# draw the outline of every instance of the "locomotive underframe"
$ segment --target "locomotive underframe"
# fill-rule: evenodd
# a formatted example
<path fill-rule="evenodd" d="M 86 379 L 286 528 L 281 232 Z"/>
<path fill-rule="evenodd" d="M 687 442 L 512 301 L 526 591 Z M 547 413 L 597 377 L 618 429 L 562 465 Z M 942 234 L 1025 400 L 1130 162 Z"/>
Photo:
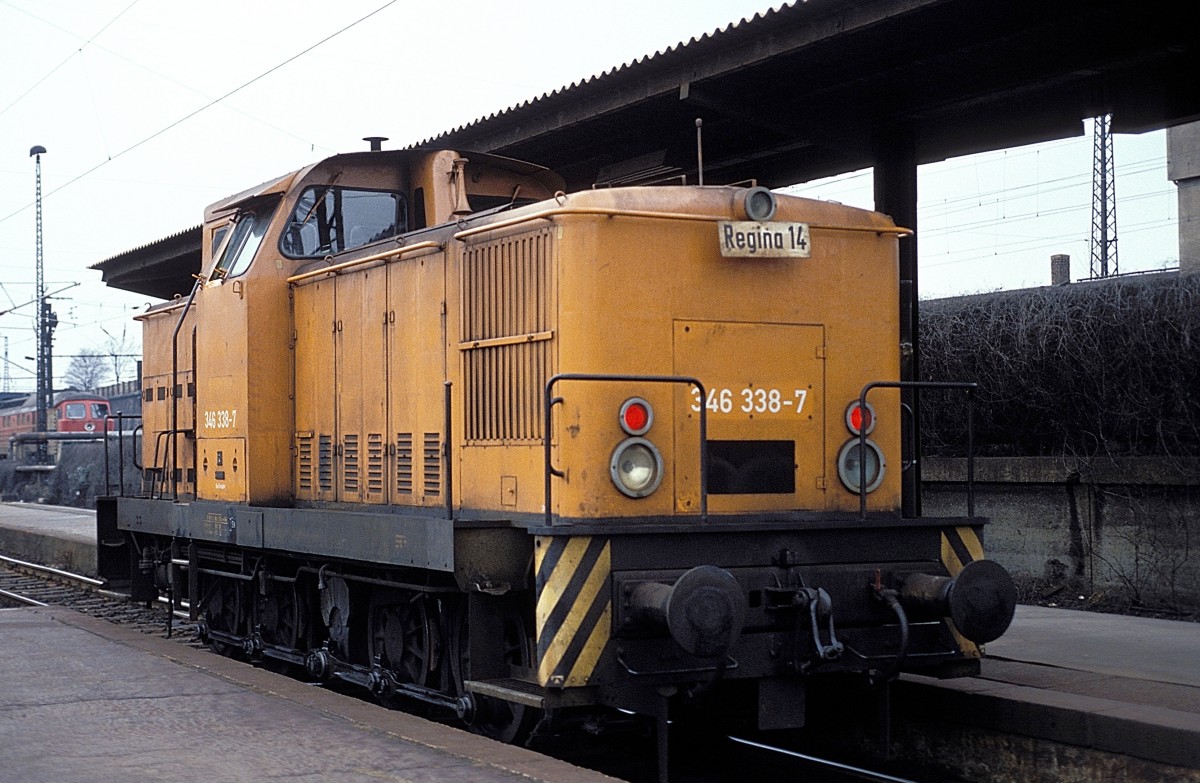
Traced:
<path fill-rule="evenodd" d="M 784 519 L 779 515 L 698 521 L 561 521 L 553 525 L 451 520 L 407 514 L 233 506 L 219 503 L 122 498 L 102 501 L 99 518 L 110 526 L 109 548 L 119 540 L 128 547 L 123 574 L 144 600 L 164 589 L 185 597 L 210 642 L 220 650 L 307 668 L 311 676 L 340 679 L 368 688 L 385 700 L 401 698 L 447 708 L 504 740 L 528 730 L 537 706 L 552 714 L 573 706 L 600 705 L 650 714 L 665 713 L 669 705 L 716 698 L 738 708 L 746 721 L 764 728 L 788 728 L 804 724 L 804 684 L 808 676 L 851 673 L 885 681 L 901 669 L 943 676 L 973 675 L 979 662 L 963 651 L 948 622 L 939 616 L 909 617 L 907 649 L 901 649 L 901 625 L 879 595 L 914 574 L 946 575 L 941 558 L 947 531 L 980 530 L 984 520 L 959 518 L 904 520 L 896 516 Z M 541 621 L 535 619 L 534 547 L 552 539 L 598 541 L 607 550 L 608 568 L 597 602 L 608 628 L 579 623 L 568 646 L 575 656 L 594 661 L 583 682 L 571 681 L 571 658 L 559 674 L 539 670 Z M 673 584 L 690 568 L 712 564 L 731 573 L 745 598 L 745 623 L 734 645 L 720 656 L 696 656 L 684 651 L 665 629 L 639 622 L 629 600 L 640 583 Z M 564 585 L 580 586 L 589 574 L 566 574 Z"/>

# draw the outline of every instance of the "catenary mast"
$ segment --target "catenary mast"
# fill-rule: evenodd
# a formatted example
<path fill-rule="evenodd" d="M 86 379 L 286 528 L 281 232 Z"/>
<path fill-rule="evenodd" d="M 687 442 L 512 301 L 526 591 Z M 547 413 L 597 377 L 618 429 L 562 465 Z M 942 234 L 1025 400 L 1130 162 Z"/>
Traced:
<path fill-rule="evenodd" d="M 44 266 L 41 157 L 47 150 L 39 145 L 31 148 L 30 156 L 35 158 L 36 180 L 35 208 L 36 212 L 36 292 L 37 304 L 36 327 L 37 337 L 36 432 L 43 433 L 48 432 L 48 412 L 52 404 L 52 371 L 51 336 L 56 320 L 51 311 L 45 288 Z M 37 443 L 36 460 L 37 464 L 45 464 L 48 460 L 47 442 L 43 440 Z"/>
<path fill-rule="evenodd" d="M 1107 277 L 1118 274 L 1116 204 L 1115 187 L 1115 168 L 1111 127 L 1111 113 L 1094 118 L 1094 151 L 1092 219 L 1091 260 L 1090 274 L 1092 278 Z"/>

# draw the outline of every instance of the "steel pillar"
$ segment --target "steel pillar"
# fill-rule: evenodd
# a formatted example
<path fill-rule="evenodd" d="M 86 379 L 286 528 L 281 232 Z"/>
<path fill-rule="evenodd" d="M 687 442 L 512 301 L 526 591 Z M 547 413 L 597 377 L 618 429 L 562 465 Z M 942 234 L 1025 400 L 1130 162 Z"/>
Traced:
<path fill-rule="evenodd" d="M 1117 247 L 1116 201 L 1115 190 L 1115 167 L 1111 126 L 1112 114 L 1095 117 L 1093 130 L 1094 142 L 1091 258 L 1091 278 L 1109 277 L 1119 274 Z"/>
<path fill-rule="evenodd" d="M 875 209 L 891 216 L 898 225 L 917 231 L 917 162 L 913 135 L 910 128 L 891 128 L 877 138 L 875 151 L 874 184 Z M 920 372 L 917 235 L 900 239 L 899 245 L 901 381 L 921 381 Z M 902 421 L 902 512 L 907 518 L 921 515 L 920 437 L 919 392 L 915 389 L 906 389 L 901 392 L 902 405 L 906 408 Z"/>

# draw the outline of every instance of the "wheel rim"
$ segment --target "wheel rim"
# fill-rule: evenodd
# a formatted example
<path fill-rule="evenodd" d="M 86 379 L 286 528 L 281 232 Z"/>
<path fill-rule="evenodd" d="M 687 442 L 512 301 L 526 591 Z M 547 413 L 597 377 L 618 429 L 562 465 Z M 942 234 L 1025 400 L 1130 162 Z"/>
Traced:
<path fill-rule="evenodd" d="M 205 622 L 210 630 L 237 635 L 240 629 L 241 605 L 241 592 L 231 580 L 218 578 L 213 587 L 212 592 L 205 606 Z M 222 654 L 231 653 L 231 648 L 228 644 L 212 639 L 209 646 L 215 651 Z"/>
<path fill-rule="evenodd" d="M 280 590 L 271 592 L 259 600 L 260 611 L 258 621 L 265 642 L 294 649 L 299 639 L 300 621 L 297 602 L 293 590 Z"/>
<path fill-rule="evenodd" d="M 379 658 L 380 663 L 392 671 L 400 681 L 426 687 L 428 682 L 433 654 L 433 640 L 426 601 L 422 596 L 418 596 L 407 603 L 381 605 L 373 608 L 371 617 L 372 637 L 371 659 Z"/>

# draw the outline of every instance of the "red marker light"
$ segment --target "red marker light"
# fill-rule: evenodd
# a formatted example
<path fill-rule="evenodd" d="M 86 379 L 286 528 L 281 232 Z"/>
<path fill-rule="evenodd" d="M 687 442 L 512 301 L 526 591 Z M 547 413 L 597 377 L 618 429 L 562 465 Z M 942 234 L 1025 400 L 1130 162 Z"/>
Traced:
<path fill-rule="evenodd" d="M 653 411 L 648 402 L 641 398 L 634 397 L 627 400 L 622 404 L 619 415 L 620 425 L 625 432 L 631 435 L 638 436 L 646 433 L 650 428 L 653 422 Z"/>
<path fill-rule="evenodd" d="M 634 404 L 625 409 L 624 416 L 624 420 L 626 428 L 632 430 L 640 430 L 645 426 L 649 418 L 647 409 L 642 405 L 638 404 Z"/>
<path fill-rule="evenodd" d="M 863 424 L 864 412 L 862 408 L 856 405 L 852 410 L 851 415 L 851 428 L 856 431 L 861 431 Z M 870 415 L 868 412 L 866 415 L 869 424 Z"/>
<path fill-rule="evenodd" d="M 849 430 L 855 435 L 865 432 L 869 434 L 873 429 L 875 424 L 875 413 L 871 405 L 867 404 L 865 408 L 860 406 L 857 402 L 852 402 L 846 412 L 846 424 Z"/>

